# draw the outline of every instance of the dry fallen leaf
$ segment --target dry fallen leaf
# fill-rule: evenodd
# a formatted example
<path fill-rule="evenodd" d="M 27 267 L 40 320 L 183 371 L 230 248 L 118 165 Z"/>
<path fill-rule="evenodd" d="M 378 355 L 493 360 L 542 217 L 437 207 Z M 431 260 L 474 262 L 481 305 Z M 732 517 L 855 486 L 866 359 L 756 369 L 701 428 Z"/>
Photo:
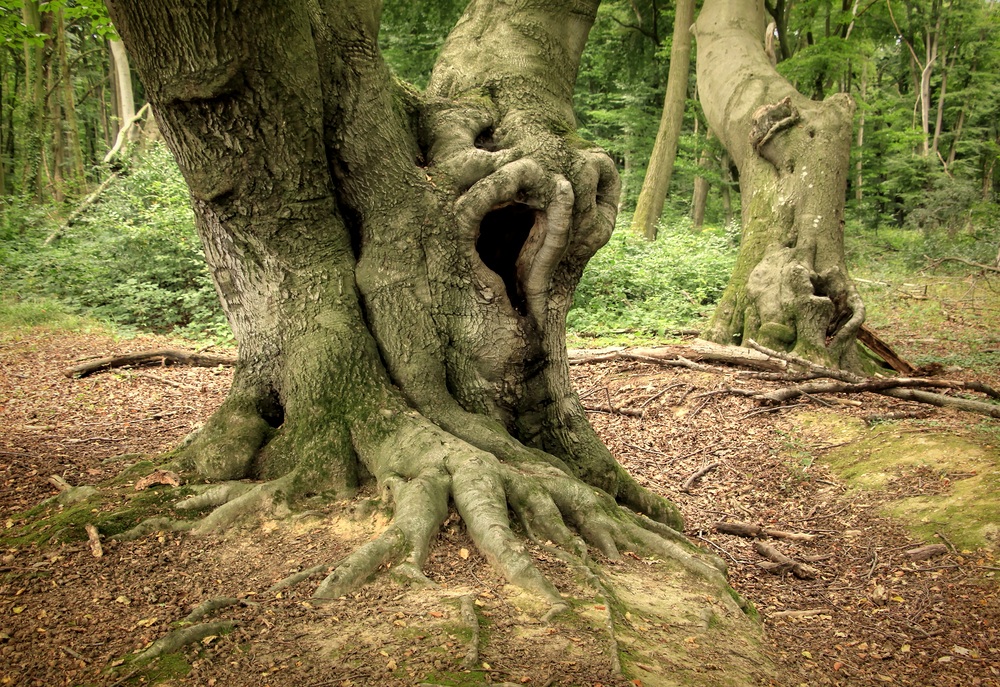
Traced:
<path fill-rule="evenodd" d="M 141 491 L 157 485 L 168 485 L 177 487 L 181 485 L 180 477 L 176 473 L 166 470 L 158 469 L 147 475 L 136 482 L 135 487 L 135 491 Z"/>
<path fill-rule="evenodd" d="M 461 548 L 459 552 L 459 556 L 463 559 L 468 559 L 470 554 L 469 550 L 465 548 Z"/>

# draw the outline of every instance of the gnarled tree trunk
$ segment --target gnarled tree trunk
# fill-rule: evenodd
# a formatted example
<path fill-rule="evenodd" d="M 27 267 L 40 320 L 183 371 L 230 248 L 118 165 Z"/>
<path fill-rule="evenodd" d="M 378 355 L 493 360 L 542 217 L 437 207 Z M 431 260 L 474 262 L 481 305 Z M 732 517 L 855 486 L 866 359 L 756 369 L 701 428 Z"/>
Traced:
<path fill-rule="evenodd" d="M 837 94 L 821 102 L 806 99 L 776 72 L 764 50 L 765 14 L 760 0 L 707 0 L 695 26 L 698 49 L 699 92 L 706 117 L 739 169 L 743 208 L 743 240 L 733 275 L 705 335 L 715 342 L 737 344 L 751 338 L 769 347 L 789 351 L 833 367 L 857 368 L 856 334 L 864 320 L 864 305 L 846 270 L 843 247 L 843 219 L 854 104 L 847 95 Z"/>
<path fill-rule="evenodd" d="M 718 571 L 678 544 L 676 508 L 637 485 L 597 439 L 568 380 L 563 321 L 584 264 L 610 236 L 618 199 L 618 177 L 608 156 L 576 136 L 570 98 L 579 60 L 598 1 L 474 0 L 448 39 L 424 94 L 396 81 L 377 52 L 378 3 L 373 0 L 310 1 L 220 0 L 204 3 L 112 0 L 110 10 L 190 189 L 208 260 L 240 349 L 233 386 L 227 399 L 178 460 L 208 480 L 269 479 L 254 490 L 227 486 L 196 502 L 224 504 L 192 527 L 201 531 L 224 524 L 253 504 L 279 496 L 295 500 L 322 493 L 349 495 L 366 479 L 373 479 L 394 505 L 395 519 L 378 539 L 358 550 L 319 587 L 319 596 L 338 596 L 388 562 L 397 574 L 418 578 L 431 540 L 453 501 L 476 543 L 510 579 L 561 605 L 560 596 L 532 563 L 510 525 L 512 510 L 530 536 L 582 552 L 585 540 L 613 557 L 621 546 L 657 550 L 721 581 Z"/>

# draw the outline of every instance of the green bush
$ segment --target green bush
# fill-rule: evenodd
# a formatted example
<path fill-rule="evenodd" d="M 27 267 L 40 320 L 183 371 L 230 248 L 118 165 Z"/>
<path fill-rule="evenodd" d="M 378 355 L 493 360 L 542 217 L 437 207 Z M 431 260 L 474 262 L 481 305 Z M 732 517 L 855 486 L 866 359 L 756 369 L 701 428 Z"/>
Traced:
<path fill-rule="evenodd" d="M 727 283 L 735 260 L 736 250 L 722 229 L 694 232 L 688 221 L 669 227 L 662 227 L 654 243 L 623 230 L 617 231 L 608 243 L 588 264 L 575 295 L 574 304 L 568 315 L 569 330 L 579 334 L 605 335 L 621 332 L 662 335 L 667 331 L 691 326 L 718 301 Z"/>
<path fill-rule="evenodd" d="M 59 299 L 78 312 L 90 314 L 123 326 L 158 332 L 170 331 L 200 338 L 228 339 L 228 330 L 197 236 L 187 188 L 168 150 L 156 144 L 130 165 L 102 196 L 63 236 L 46 247 L 45 240 L 57 225 L 37 209 L 15 200 L 8 202 L 0 230 L 0 280 L 6 292 L 13 292 L 22 297 L 49 297 Z"/>
<path fill-rule="evenodd" d="M 1000 217 L 990 216 L 990 210 L 974 206 L 971 212 L 976 221 L 962 230 L 950 232 L 943 229 L 924 231 L 909 228 L 885 227 L 870 229 L 855 223 L 849 224 L 845 233 L 845 253 L 851 275 L 872 279 L 898 280 L 907 278 L 927 268 L 931 261 L 946 257 L 957 257 L 984 264 L 991 264 L 995 261 L 1000 233 Z M 938 273 L 967 273 L 970 268 L 955 262 L 945 262 L 937 269 Z"/>

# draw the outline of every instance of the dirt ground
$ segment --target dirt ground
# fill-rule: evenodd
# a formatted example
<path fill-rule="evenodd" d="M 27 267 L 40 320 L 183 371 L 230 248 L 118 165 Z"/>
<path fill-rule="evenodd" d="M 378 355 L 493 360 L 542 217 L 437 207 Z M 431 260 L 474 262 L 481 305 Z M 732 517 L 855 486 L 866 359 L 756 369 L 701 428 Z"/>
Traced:
<path fill-rule="evenodd" d="M 933 408 L 928 416 L 869 428 L 863 419 L 914 405 L 884 397 L 811 398 L 768 413 L 748 400 L 714 392 L 726 386 L 760 386 L 730 370 L 724 376 L 634 361 L 574 366 L 575 381 L 586 405 L 628 412 L 592 412 L 592 421 L 617 457 L 642 483 L 676 502 L 685 514 L 688 538 L 727 560 L 731 585 L 761 612 L 764 648 L 778 670 L 737 664 L 750 683 L 778 685 L 1000 685 L 1000 563 L 995 558 L 997 539 L 969 549 L 939 528 L 947 554 L 915 561 L 905 552 L 925 543 L 884 511 L 899 498 L 947 494 L 973 475 L 916 461 L 883 467 L 887 476 L 878 489 L 861 489 L 837 476 L 828 460 L 890 426 L 895 443 L 914 447 L 931 434 L 960 437 L 997 466 L 996 422 Z M 598 603 L 580 612 L 595 617 L 591 628 L 534 622 L 531 600 L 508 587 L 476 552 L 456 518 L 447 523 L 432 554 L 427 574 L 440 586 L 433 590 L 409 590 L 381 580 L 350 597 L 318 606 L 303 585 L 262 602 L 261 591 L 295 571 L 338 558 L 378 527 L 378 517 L 362 502 L 247 524 L 225 536 L 200 538 L 157 533 L 131 543 L 104 542 L 104 557 L 95 559 L 86 540 L 48 545 L 11 545 L 0 551 L 0 685 L 117 685 L 157 682 L 180 685 L 403 685 L 437 675 L 436 684 L 455 684 L 451 668 L 469 652 L 469 628 L 461 622 L 464 604 L 473 603 L 485 623 L 474 670 L 481 684 L 640 685 L 643 679 L 624 680 L 612 672 L 612 647 L 595 631 L 607 609 Z M 152 338 L 117 340 L 103 334 L 56 334 L 33 330 L 0 337 L 0 525 L 10 536 L 28 521 L 23 512 L 58 493 L 49 476 L 58 475 L 74 486 L 115 479 L 141 456 L 168 450 L 199 425 L 226 394 L 229 370 L 174 367 L 125 370 L 70 381 L 61 370 L 86 358 L 163 347 L 165 341 Z M 206 637 L 173 662 L 164 660 L 153 673 L 109 672 L 126 654 L 143 649 L 207 597 L 239 598 L 227 616 L 238 621 L 235 632 Z M 819 570 L 814 580 L 767 573 L 751 540 L 717 532 L 713 524 L 737 521 L 817 536 L 812 542 L 770 541 L 773 546 Z M 675 672 L 679 685 L 698 672 L 708 685 L 723 658 L 698 649 L 698 633 L 691 632 L 681 660 L 632 668 Z M 661 581 L 656 563 L 628 556 L 608 573 L 621 579 Z M 534 553 L 563 592 L 576 593 L 579 578 L 555 557 Z M 718 464 L 685 493 L 681 482 L 709 463 Z M 655 637 L 657 629 L 633 617 L 630 633 Z M 313 660 L 322 653 L 338 656 L 336 663 Z"/>

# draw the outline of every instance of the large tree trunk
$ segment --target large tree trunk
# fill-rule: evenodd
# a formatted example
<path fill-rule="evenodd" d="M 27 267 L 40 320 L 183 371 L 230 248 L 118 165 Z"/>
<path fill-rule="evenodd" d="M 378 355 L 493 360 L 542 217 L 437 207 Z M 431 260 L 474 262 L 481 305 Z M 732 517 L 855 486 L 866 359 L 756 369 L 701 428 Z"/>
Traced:
<path fill-rule="evenodd" d="M 801 96 L 774 68 L 764 51 L 765 14 L 760 0 L 707 1 L 696 23 L 699 90 L 706 117 L 738 166 L 743 204 L 743 240 L 734 273 L 705 335 L 716 342 L 738 344 L 750 339 L 832 366 L 857 367 L 856 334 L 864 320 L 864 306 L 845 268 L 843 246 L 843 216 L 852 129 L 853 102 L 840 93 L 818 103 Z"/>
<path fill-rule="evenodd" d="M 668 80 L 660 123 L 644 181 L 633 218 L 632 227 L 650 240 L 656 240 L 657 226 L 670 185 L 686 104 L 691 45 L 690 29 L 694 18 L 694 0 L 677 0 Z"/>
<path fill-rule="evenodd" d="M 321 493 L 348 495 L 370 477 L 394 503 L 394 524 L 331 575 L 317 593 L 336 597 L 389 561 L 396 573 L 416 577 L 451 498 L 478 546 L 512 580 L 561 605 L 559 594 L 536 569 L 511 529 L 508 512 L 513 511 L 530 536 L 579 550 L 583 543 L 566 525 L 611 557 L 623 546 L 670 551 L 704 574 L 722 579 L 700 558 L 681 553 L 668 527 L 681 527 L 676 508 L 637 485 L 598 440 L 569 384 L 564 337 L 565 316 L 584 264 L 611 234 L 618 200 L 618 177 L 608 156 L 577 138 L 570 100 L 579 59 L 598 3 L 474 0 L 449 37 L 424 95 L 396 81 L 378 54 L 378 3 L 369 0 L 272 3 L 265 0 L 219 0 L 203 3 L 112 0 L 109 8 L 188 184 L 209 263 L 240 349 L 232 390 L 222 406 L 178 459 L 208 480 L 271 479 L 195 525 L 201 531 L 228 521 L 249 503 L 281 494 L 293 500 Z"/>

